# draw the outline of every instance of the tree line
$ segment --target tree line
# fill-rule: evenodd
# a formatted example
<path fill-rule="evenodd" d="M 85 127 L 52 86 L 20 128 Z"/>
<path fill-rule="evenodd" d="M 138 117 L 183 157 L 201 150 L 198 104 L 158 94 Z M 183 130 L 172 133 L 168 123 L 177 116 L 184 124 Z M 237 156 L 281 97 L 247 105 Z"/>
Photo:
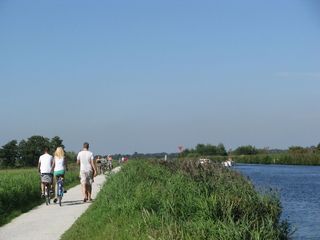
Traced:
<path fill-rule="evenodd" d="M 296 154 L 294 155 L 301 154 L 311 154 L 320 153 L 320 143 L 316 146 L 305 147 L 297 146 L 291 146 L 286 150 L 274 149 L 264 148 L 260 149 L 255 147 L 256 146 L 248 145 L 240 146 L 233 150 L 231 149 L 227 152 L 223 144 L 221 143 L 216 146 L 209 144 L 197 144 L 195 148 L 187 149 L 183 150 L 180 154 L 180 157 L 186 157 L 209 156 L 216 156 L 239 155 L 253 155 L 266 154 L 281 153 Z"/>
<path fill-rule="evenodd" d="M 292 146 L 285 150 L 262 148 L 264 149 L 259 149 L 254 146 L 250 145 L 239 146 L 239 147 L 233 150 L 231 149 L 227 151 L 222 143 L 217 145 L 207 144 L 202 144 L 198 143 L 195 148 L 185 149 L 180 153 L 172 153 L 168 154 L 164 152 L 162 153 L 150 153 L 146 154 L 142 153 L 126 154 L 127 157 L 136 159 L 141 158 L 163 158 L 164 155 L 168 155 L 169 158 L 184 157 L 215 156 L 240 155 L 250 155 L 252 156 L 262 154 L 283 153 L 287 153 L 291 155 L 295 155 L 320 153 L 320 143 L 316 146 L 305 147 L 297 146 Z M 9 167 L 27 167 L 36 166 L 39 158 L 43 153 L 44 147 L 49 147 L 51 155 L 58 146 L 65 148 L 63 141 L 58 135 L 50 139 L 46 137 L 35 135 L 26 140 L 22 140 L 19 142 L 16 140 L 12 140 L 0 148 L 0 167 L 4 168 Z M 76 153 L 72 152 L 66 152 L 66 159 L 69 161 L 74 161 L 76 157 Z M 113 157 L 117 159 L 125 155 L 119 154 L 115 154 Z"/>
<path fill-rule="evenodd" d="M 9 141 L 9 142 L 0 148 L 0 167 L 27 167 L 36 166 L 38 162 L 39 158 L 43 153 L 44 147 L 49 147 L 51 155 L 52 155 L 57 147 L 61 147 L 66 148 L 63 144 L 63 140 L 58 136 L 56 136 L 50 139 L 46 137 L 36 135 L 24 140 L 24 139 L 19 142 L 16 140 Z M 66 152 L 66 156 L 67 160 L 71 160 L 71 159 L 75 158 L 75 153 L 71 152 Z"/>

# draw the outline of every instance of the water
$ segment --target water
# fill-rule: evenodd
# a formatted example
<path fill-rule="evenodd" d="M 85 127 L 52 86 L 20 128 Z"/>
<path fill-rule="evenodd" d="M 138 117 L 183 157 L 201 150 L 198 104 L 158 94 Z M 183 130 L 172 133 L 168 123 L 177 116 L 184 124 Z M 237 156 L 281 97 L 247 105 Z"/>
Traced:
<path fill-rule="evenodd" d="M 293 235 L 293 239 L 297 240 L 304 239 L 320 239 L 320 166 L 302 166 L 280 165 L 246 164 L 239 164 L 234 168 L 243 174 L 249 177 L 257 189 L 267 189 L 272 188 L 278 190 L 283 209 L 282 218 L 287 219 L 292 226 L 296 231 Z"/>

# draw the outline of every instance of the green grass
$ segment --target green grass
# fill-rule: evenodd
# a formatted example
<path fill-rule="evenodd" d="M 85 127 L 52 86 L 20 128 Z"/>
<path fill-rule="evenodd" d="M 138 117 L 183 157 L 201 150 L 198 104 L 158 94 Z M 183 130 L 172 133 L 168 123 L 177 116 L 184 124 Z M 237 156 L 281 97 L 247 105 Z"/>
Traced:
<path fill-rule="evenodd" d="M 298 165 L 320 165 L 320 154 L 318 153 L 281 153 L 279 154 L 268 154 L 248 155 L 234 156 L 233 159 L 237 162 L 241 163 L 262 164 L 277 164 Z"/>
<path fill-rule="evenodd" d="M 41 192 L 40 187 L 40 177 L 38 172 L 36 168 L 31 169 L 20 169 L 4 170 L 0 170 L 0 226 L 5 224 L 22 213 L 28 211 L 34 207 L 42 203 L 44 201 L 40 197 Z M 66 178 L 65 185 L 67 189 L 79 183 L 79 170 L 77 166 L 71 165 L 68 172 L 66 174 Z"/>
<path fill-rule="evenodd" d="M 122 167 L 121 172 L 109 178 L 93 204 L 85 214 L 80 217 L 70 229 L 63 235 L 62 239 L 188 239 L 287 239 L 289 230 L 286 222 L 280 222 L 281 207 L 278 198 L 272 193 L 260 195 L 254 190 L 253 186 L 237 173 L 221 167 L 210 165 L 204 168 L 191 161 L 177 161 L 173 163 L 164 163 L 141 161 L 132 161 Z"/>

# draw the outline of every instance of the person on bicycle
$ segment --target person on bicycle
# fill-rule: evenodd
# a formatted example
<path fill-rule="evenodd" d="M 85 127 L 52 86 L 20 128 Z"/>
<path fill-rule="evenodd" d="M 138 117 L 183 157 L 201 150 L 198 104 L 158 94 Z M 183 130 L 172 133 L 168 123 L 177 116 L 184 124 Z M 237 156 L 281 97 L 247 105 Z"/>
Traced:
<path fill-rule="evenodd" d="M 54 178 L 55 194 L 54 203 L 58 202 L 57 201 L 57 193 L 58 191 L 57 182 L 60 176 L 62 178 L 62 182 L 64 179 L 65 171 L 68 170 L 67 166 L 67 162 L 65 158 L 65 154 L 63 149 L 62 147 L 58 147 L 55 152 L 54 155 L 54 159 L 53 164 L 54 172 L 55 180 Z"/>
<path fill-rule="evenodd" d="M 38 170 L 41 175 L 41 197 L 44 197 L 45 195 L 45 185 L 51 185 L 53 176 L 52 174 L 53 166 L 53 156 L 48 153 L 49 149 L 50 148 L 46 147 L 44 149 L 44 154 L 39 157 L 38 168 Z"/>
<path fill-rule="evenodd" d="M 112 157 L 113 156 L 109 155 L 107 157 L 107 165 L 110 172 L 113 168 L 112 161 Z"/>

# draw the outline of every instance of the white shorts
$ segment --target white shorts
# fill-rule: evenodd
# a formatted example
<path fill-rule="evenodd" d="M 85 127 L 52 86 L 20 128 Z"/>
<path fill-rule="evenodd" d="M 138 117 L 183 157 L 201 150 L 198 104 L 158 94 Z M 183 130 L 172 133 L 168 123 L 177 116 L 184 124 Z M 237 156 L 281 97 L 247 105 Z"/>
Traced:
<path fill-rule="evenodd" d="M 91 171 L 80 171 L 80 180 L 81 184 L 89 184 L 91 185 L 93 181 L 93 172 Z"/>

